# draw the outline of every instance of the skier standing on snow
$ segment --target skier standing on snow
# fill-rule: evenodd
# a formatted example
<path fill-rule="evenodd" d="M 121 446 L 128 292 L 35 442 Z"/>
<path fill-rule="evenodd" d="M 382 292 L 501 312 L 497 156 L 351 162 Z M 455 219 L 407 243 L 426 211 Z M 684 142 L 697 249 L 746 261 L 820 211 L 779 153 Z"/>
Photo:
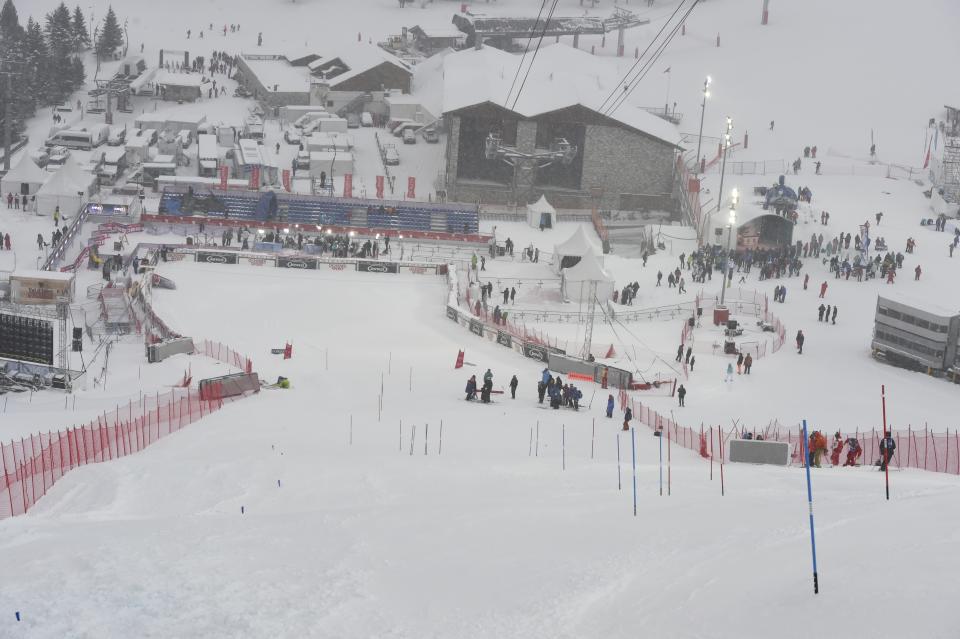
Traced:
<path fill-rule="evenodd" d="M 832 319 L 831 323 L 835 325 L 836 322 L 835 322 L 837 314 L 837 307 L 838 306 L 834 305 L 832 311 Z"/>
<path fill-rule="evenodd" d="M 818 309 L 818 321 L 822 322 L 824 318 L 824 314 L 826 309 L 825 304 L 821 303 Z"/>
<path fill-rule="evenodd" d="M 466 397 L 466 401 L 475 400 L 476 398 L 476 393 L 477 383 L 475 375 L 472 375 L 468 381 L 465 389 Z"/>
<path fill-rule="evenodd" d="M 750 374 L 753 361 L 752 355 L 748 353 L 745 358 L 743 363 L 744 367 L 744 373 L 748 375 Z"/>
<path fill-rule="evenodd" d="M 798 354 L 802 354 L 803 345 L 805 340 L 805 337 L 802 330 L 798 330 L 796 338 L 796 343 L 798 351 Z"/>
<path fill-rule="evenodd" d="M 681 362 L 683 357 L 683 344 L 681 343 L 678 348 L 676 359 L 677 362 Z"/>
<path fill-rule="evenodd" d="M 728 362 L 728 365 L 726 370 L 726 374 L 723 382 L 733 382 L 733 364 Z"/>
<path fill-rule="evenodd" d="M 606 413 L 607 418 L 612 418 L 615 405 L 614 395 L 610 394 L 608 396 L 608 400 L 607 404 Z"/>
<path fill-rule="evenodd" d="M 687 392 L 684 386 L 681 384 L 677 390 L 677 394 L 680 408 L 685 406 L 685 397 Z"/>
<path fill-rule="evenodd" d="M 632 420 L 633 416 L 631 408 L 628 406 L 625 411 L 624 416 L 623 428 L 622 430 L 626 431 L 630 429 L 629 422 Z"/>
<path fill-rule="evenodd" d="M 744 357 L 742 352 L 738 354 L 737 363 L 737 375 L 742 374 L 742 368 L 744 361 Z"/>
<path fill-rule="evenodd" d="M 519 382 L 515 374 L 510 381 L 510 387 L 511 391 L 512 399 L 515 399 L 515 394 Z"/>
<path fill-rule="evenodd" d="M 831 452 L 831 466 L 840 466 L 840 456 L 844 445 L 844 441 L 839 431 L 835 433 L 833 444 L 833 448 Z"/>
<path fill-rule="evenodd" d="M 881 461 L 880 470 L 885 471 L 894 454 L 896 447 L 896 443 L 888 430 L 880 443 Z"/>

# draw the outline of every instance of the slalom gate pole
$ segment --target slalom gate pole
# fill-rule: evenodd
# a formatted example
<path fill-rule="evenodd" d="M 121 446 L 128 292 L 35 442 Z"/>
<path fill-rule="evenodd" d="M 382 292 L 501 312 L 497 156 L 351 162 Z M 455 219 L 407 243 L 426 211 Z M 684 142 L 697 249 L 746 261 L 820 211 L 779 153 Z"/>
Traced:
<path fill-rule="evenodd" d="M 814 520 L 810 463 L 805 464 L 806 470 L 806 478 L 808 498 L 809 518 L 812 557 L 814 594 L 818 594 L 819 589 L 818 584 L 818 573 L 816 553 Z M 805 419 L 803 421 L 803 450 L 805 459 L 809 458 L 807 427 L 807 423 Z"/>
<path fill-rule="evenodd" d="M 593 418 L 592 422 L 591 445 L 591 459 L 594 459 L 595 437 L 595 418 Z"/>
<path fill-rule="evenodd" d="M 443 420 L 441 420 L 440 425 L 439 439 L 438 452 L 438 456 L 442 454 L 442 444 L 443 424 Z"/>
<path fill-rule="evenodd" d="M 429 426 L 428 422 L 425 426 L 424 450 L 424 456 L 428 455 L 428 450 L 429 430 Z"/>
<path fill-rule="evenodd" d="M 617 436 L 617 459 L 618 481 L 618 491 L 622 490 L 621 471 L 620 445 L 620 434 L 618 431 Z"/>
<path fill-rule="evenodd" d="M 399 423 L 399 447 L 398 449 L 401 453 L 403 444 L 402 439 L 402 418 L 400 418 Z"/>
<path fill-rule="evenodd" d="M 631 427 L 632 460 L 633 474 L 633 512 L 635 517 L 637 514 L 637 492 L 636 469 L 636 443 L 635 430 Z"/>
<path fill-rule="evenodd" d="M 717 427 L 718 433 L 720 458 L 720 469 L 721 491 L 721 496 L 725 496 L 724 469 L 724 462 L 723 439 L 723 433 L 722 428 L 719 426 Z"/>
<path fill-rule="evenodd" d="M 562 470 L 566 471 L 565 470 L 565 424 L 562 425 Z"/>
<path fill-rule="evenodd" d="M 416 428 L 415 423 L 412 427 L 411 433 L 410 446 L 410 450 L 409 455 L 413 457 Z"/>
<path fill-rule="evenodd" d="M 884 449 L 880 451 L 884 462 L 885 476 L 886 501 L 890 499 L 889 474 L 889 467 L 892 457 L 889 450 Z M 883 418 L 883 438 L 886 439 L 888 433 L 887 428 L 886 410 L 885 401 L 885 385 L 881 385 L 882 412 Z"/>
<path fill-rule="evenodd" d="M 530 427 L 530 436 L 528 450 L 528 457 L 531 457 L 533 452 L 533 427 Z"/>
<path fill-rule="evenodd" d="M 536 424 L 536 428 L 535 449 L 535 457 L 538 457 L 539 453 L 539 419 Z"/>
<path fill-rule="evenodd" d="M 671 496 L 671 441 L 670 432 L 668 428 L 668 436 L 667 440 L 668 444 L 668 467 L 667 465 L 668 473 L 668 496 Z"/>
<path fill-rule="evenodd" d="M 353 417 L 351 413 L 350 420 L 350 444 L 352 447 L 353 439 Z"/>
<path fill-rule="evenodd" d="M 713 462 L 714 458 L 713 433 L 713 427 L 711 426 L 709 430 L 710 436 L 710 480 L 713 481 Z"/>
<path fill-rule="evenodd" d="M 662 444 L 663 440 L 663 431 L 661 430 L 658 437 L 659 441 L 659 495 L 663 497 L 663 448 Z"/>

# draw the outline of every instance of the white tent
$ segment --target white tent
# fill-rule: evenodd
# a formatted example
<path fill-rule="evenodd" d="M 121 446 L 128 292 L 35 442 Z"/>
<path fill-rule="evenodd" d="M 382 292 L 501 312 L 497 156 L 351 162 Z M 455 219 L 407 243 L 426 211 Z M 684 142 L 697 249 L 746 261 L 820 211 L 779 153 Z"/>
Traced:
<path fill-rule="evenodd" d="M 92 174 L 83 171 L 72 158 L 69 158 L 62 168 L 49 179 L 40 189 L 37 193 L 37 215 L 52 215 L 59 205 L 61 215 L 72 216 L 78 212 L 80 208 L 85 202 L 94 179 Z"/>
<path fill-rule="evenodd" d="M 0 189 L 4 196 L 9 193 L 17 195 L 23 194 L 34 195 L 49 178 L 51 174 L 37 166 L 28 154 L 24 154 L 20 162 L 4 176 L 0 182 Z"/>
<path fill-rule="evenodd" d="M 554 228 L 556 224 L 556 211 L 552 204 L 551 206 L 543 194 L 540 199 L 533 204 L 527 205 L 527 221 L 529 225 L 535 228 L 540 228 L 541 224 L 547 228 Z"/>
<path fill-rule="evenodd" d="M 561 271 L 562 279 L 563 295 L 564 299 L 583 302 L 589 301 L 591 282 L 597 282 L 597 298 L 601 303 L 612 298 L 615 284 L 614 278 L 604 270 L 592 249 L 588 249 L 577 264 Z"/>
<path fill-rule="evenodd" d="M 594 247 L 586 235 L 582 226 L 577 226 L 576 230 L 570 238 L 563 242 L 554 246 L 553 259 L 553 267 L 558 271 L 563 268 L 572 266 L 578 261 L 574 258 L 580 258 L 589 252 L 593 253 Z"/>

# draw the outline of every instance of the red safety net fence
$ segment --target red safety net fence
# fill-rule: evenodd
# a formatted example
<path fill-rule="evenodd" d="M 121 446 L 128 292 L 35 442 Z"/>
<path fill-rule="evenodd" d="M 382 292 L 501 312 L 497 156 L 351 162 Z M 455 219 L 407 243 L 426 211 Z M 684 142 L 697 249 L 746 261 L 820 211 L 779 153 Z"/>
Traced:
<path fill-rule="evenodd" d="M 233 350 L 229 347 L 219 342 L 203 339 L 205 340 L 194 340 L 195 354 L 201 354 L 234 367 L 248 374 L 253 372 L 253 368 L 252 359 Z"/>
<path fill-rule="evenodd" d="M 196 389 L 180 388 L 161 394 L 149 396 L 105 412 L 87 424 L 52 433 L 40 433 L 0 446 L 0 469 L 3 480 L 0 484 L 0 519 L 26 513 L 67 472 L 80 466 L 107 461 L 139 452 L 155 442 L 220 409 L 227 403 L 241 397 L 225 398 L 215 388 L 203 400 Z"/>
<path fill-rule="evenodd" d="M 906 430 L 894 430 L 891 434 L 897 444 L 892 460 L 892 468 L 909 468 L 960 475 L 960 430 L 933 433 L 929 428 L 915 429 L 911 426 Z M 724 457 L 728 459 L 727 446 L 728 439 L 740 437 L 748 430 L 734 427 L 725 430 L 716 426 L 694 428 L 683 426 L 629 397 L 625 403 L 631 407 L 635 419 L 653 429 L 667 432 L 674 443 L 695 452 L 706 459 L 720 459 L 721 443 Z M 854 465 L 872 465 L 880 459 L 880 442 L 883 436 L 881 429 L 857 430 L 851 433 L 841 433 L 842 445 L 838 451 L 827 428 L 828 449 L 822 456 L 821 465 L 844 465 L 849 460 Z M 752 438 L 788 443 L 790 447 L 791 464 L 804 465 L 802 427 L 788 429 L 773 425 L 750 431 Z M 849 458 L 850 448 L 846 443 L 849 438 L 857 439 L 861 453 Z M 624 407 L 624 393 L 621 393 L 621 407 Z"/>

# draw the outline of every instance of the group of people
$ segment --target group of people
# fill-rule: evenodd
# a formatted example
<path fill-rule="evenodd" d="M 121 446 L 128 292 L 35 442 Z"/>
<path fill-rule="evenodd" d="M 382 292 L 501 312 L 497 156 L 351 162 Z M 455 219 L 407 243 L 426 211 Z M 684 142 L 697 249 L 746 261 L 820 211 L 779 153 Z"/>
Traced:
<path fill-rule="evenodd" d="M 582 391 L 574 386 L 572 383 L 564 384 L 560 376 L 553 377 L 548 368 L 543 368 L 541 379 L 537 386 L 538 396 L 538 400 L 541 405 L 544 401 L 545 397 L 549 398 L 549 405 L 554 409 L 559 409 L 561 406 L 573 408 L 575 410 L 579 410 L 579 402 L 582 397 Z"/>
<path fill-rule="evenodd" d="M 28 197 L 26 194 L 16 195 L 9 191 L 6 200 L 7 198 L 7 208 L 11 209 L 27 211 L 35 207 L 36 196 L 35 195 Z"/>
<path fill-rule="evenodd" d="M 480 390 L 480 401 L 484 403 L 490 403 L 490 398 L 493 388 L 493 375 L 489 367 L 483 375 L 483 384 Z M 477 398 L 477 380 L 474 374 L 468 380 L 465 390 L 467 401 L 475 401 Z"/>
<path fill-rule="evenodd" d="M 835 325 L 838 310 L 836 305 L 833 305 L 831 310 L 831 305 L 824 305 L 822 302 L 818 308 L 818 322 L 827 322 Z"/>
<path fill-rule="evenodd" d="M 808 458 L 807 462 L 811 467 L 822 468 L 822 461 L 829 451 L 831 466 L 841 466 L 840 461 L 843 450 L 847 449 L 846 459 L 842 466 L 856 466 L 859 459 L 863 453 L 863 448 L 856 436 L 844 438 L 838 430 L 833 437 L 832 448 L 828 449 L 828 441 L 821 431 L 815 431 L 808 436 Z M 881 471 L 885 471 L 888 465 L 893 458 L 897 445 L 889 430 L 879 442 L 880 458 L 877 464 Z"/>

